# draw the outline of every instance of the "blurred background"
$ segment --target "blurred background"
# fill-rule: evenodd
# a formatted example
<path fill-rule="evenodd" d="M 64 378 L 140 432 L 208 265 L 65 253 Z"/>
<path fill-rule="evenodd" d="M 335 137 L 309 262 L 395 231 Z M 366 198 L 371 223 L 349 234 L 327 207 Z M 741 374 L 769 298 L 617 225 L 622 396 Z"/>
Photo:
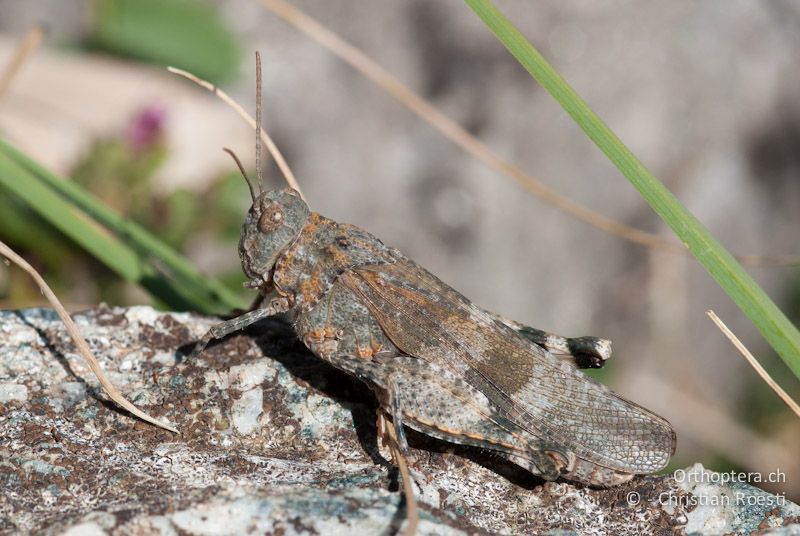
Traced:
<path fill-rule="evenodd" d="M 713 308 L 794 398 L 800 398 L 800 384 L 739 310 L 693 259 L 667 250 L 634 244 L 585 224 L 537 198 L 460 149 L 326 49 L 254 0 L 199 2 L 171 0 L 26 1 L 0 0 L 0 72 L 4 71 L 27 32 L 37 23 L 48 28 L 43 44 L 25 61 L 0 97 L 0 137 L 57 174 L 70 178 L 186 255 L 201 272 L 218 277 L 248 301 L 236 252 L 240 224 L 250 202 L 247 188 L 222 146 L 233 148 L 252 170 L 254 133 L 214 96 L 165 71 L 166 64 L 185 68 L 220 85 L 251 112 L 255 106 L 253 50 L 261 50 L 264 63 L 264 122 L 297 176 L 313 209 L 335 220 L 357 224 L 399 249 L 485 308 L 539 328 L 570 336 L 595 335 L 613 339 L 615 357 L 598 375 L 621 393 L 671 420 L 680 440 L 672 468 L 699 462 L 718 471 L 784 472 L 784 482 L 755 484 L 800 500 L 800 421 L 787 410 L 703 313 Z M 733 252 L 760 255 L 800 254 L 800 7 L 797 3 L 718 0 L 665 2 L 504 0 L 496 3 L 657 177 Z M 291 3 L 362 51 L 493 150 L 560 194 L 627 225 L 674 238 L 643 200 L 546 92 L 536 85 L 465 4 L 457 0 L 391 2 L 295 1 Z M 0 237 L 35 265 L 72 311 L 96 306 L 153 303 L 150 294 L 124 281 L 0 187 Z M 795 323 L 800 322 L 800 267 L 768 259 L 747 269 Z M 0 269 L 0 308 L 42 306 L 38 290 L 21 271 Z M 283 186 L 279 171 L 270 163 L 263 178 L 270 188 Z"/>

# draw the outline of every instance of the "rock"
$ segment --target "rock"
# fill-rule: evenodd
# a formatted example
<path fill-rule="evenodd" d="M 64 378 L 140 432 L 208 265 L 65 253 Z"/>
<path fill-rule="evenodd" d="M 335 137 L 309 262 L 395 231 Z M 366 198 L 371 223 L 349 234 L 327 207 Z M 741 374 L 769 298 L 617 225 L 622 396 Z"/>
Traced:
<path fill-rule="evenodd" d="M 216 320 L 187 314 L 159 313 L 148 307 L 100 308 L 76 316 L 79 327 L 109 376 L 135 404 L 154 415 L 171 421 L 182 431 L 179 437 L 134 419 L 108 402 L 77 353 L 53 311 L 42 309 L 0 312 L 0 528 L 0 532 L 33 532 L 51 534 L 233 534 L 254 533 L 389 534 L 400 528 L 405 518 L 397 472 L 382 456 L 376 441 L 374 398 L 363 385 L 315 358 L 298 342 L 287 325 L 274 318 L 214 345 L 193 362 L 186 357 L 193 344 Z M 749 532 L 772 527 L 776 534 L 800 534 L 800 507 L 745 484 L 728 482 L 698 465 L 672 475 L 640 477 L 618 488 L 596 490 L 561 482 L 545 483 L 480 449 L 453 446 L 409 432 L 411 466 L 421 510 L 420 534 L 528 533 L 547 534 L 636 534 Z"/>

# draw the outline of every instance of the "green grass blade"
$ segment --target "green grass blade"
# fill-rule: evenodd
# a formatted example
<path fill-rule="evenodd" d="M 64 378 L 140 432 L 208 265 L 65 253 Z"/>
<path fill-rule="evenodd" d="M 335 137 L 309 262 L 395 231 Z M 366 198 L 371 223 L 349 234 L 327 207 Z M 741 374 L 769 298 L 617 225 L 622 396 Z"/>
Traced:
<path fill-rule="evenodd" d="M 44 185 L 32 179 L 26 171 L 0 151 L 0 185 L 17 196 L 81 247 L 98 259 L 124 279 L 128 281 L 137 281 L 144 275 L 144 267 L 138 256 L 134 252 L 100 230 L 86 217 L 79 214 L 75 209 Z"/>
<path fill-rule="evenodd" d="M 515 27 L 489 0 L 465 0 L 471 9 L 475 12 L 522 65 L 558 102 L 640 193 L 655 211 L 686 245 L 695 257 L 748 317 L 796 375 L 800 379 L 800 332 L 732 256 L 659 180 L 655 178 Z"/>
<path fill-rule="evenodd" d="M 213 7 L 210 2 L 191 0 L 97 0 L 92 3 L 92 19 L 90 25 L 90 46 L 103 51 L 144 60 L 159 66 L 177 65 L 217 84 L 230 79 L 236 74 L 241 58 L 238 35 L 227 28 L 218 8 Z"/>
<path fill-rule="evenodd" d="M 141 284 L 155 296 L 169 306 L 178 309 L 190 309 L 206 312 L 222 312 L 244 305 L 235 293 L 215 280 L 203 277 L 184 258 L 141 227 L 121 216 L 72 182 L 59 178 L 40 166 L 0 139 L 0 184 L 21 198 L 33 209 L 124 279 Z M 114 234 L 110 235 L 97 228 L 95 222 Z M 76 207 L 84 213 L 75 213 Z"/>

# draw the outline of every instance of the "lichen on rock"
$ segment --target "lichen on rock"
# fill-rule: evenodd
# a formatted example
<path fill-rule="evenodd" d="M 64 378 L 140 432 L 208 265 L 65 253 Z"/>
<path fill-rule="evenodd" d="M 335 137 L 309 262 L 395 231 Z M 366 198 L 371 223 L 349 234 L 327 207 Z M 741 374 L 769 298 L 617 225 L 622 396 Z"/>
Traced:
<path fill-rule="evenodd" d="M 309 354 L 283 322 L 271 319 L 209 347 L 197 360 L 187 358 L 193 344 L 216 320 L 183 313 L 159 313 L 148 307 L 100 308 L 76 316 L 80 329 L 106 372 L 129 399 L 152 415 L 173 422 L 182 432 L 177 436 L 136 420 L 108 402 L 53 312 L 46 309 L 0 312 L 0 532 L 40 532 L 50 534 L 240 534 L 244 533 L 323 534 L 386 534 L 398 530 L 405 517 L 396 470 L 382 457 L 376 441 L 374 398 L 366 387 Z M 693 497 L 729 494 L 733 497 L 775 497 L 746 485 L 692 486 L 668 476 L 639 477 L 620 487 L 598 491 L 561 482 L 544 483 L 499 458 L 478 449 L 450 445 L 410 432 L 410 464 L 421 511 L 420 534 L 526 533 L 549 534 L 643 534 L 724 531 L 744 533 L 768 528 L 788 534 L 800 521 L 800 509 L 794 504 L 736 505 L 714 510 L 697 505 Z"/>

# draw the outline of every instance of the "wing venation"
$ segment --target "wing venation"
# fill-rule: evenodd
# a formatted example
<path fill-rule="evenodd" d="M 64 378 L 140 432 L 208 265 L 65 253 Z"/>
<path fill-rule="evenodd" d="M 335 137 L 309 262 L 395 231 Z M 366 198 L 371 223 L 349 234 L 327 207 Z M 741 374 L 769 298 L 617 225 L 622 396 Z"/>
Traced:
<path fill-rule="evenodd" d="M 393 343 L 409 355 L 447 367 L 486 395 L 500 413 L 540 440 L 562 445 L 580 458 L 617 470 L 631 472 L 651 472 L 663 468 L 674 450 L 674 433 L 666 420 L 623 398 L 523 337 L 409 259 L 399 258 L 393 264 L 359 267 L 341 275 L 342 282 L 359 295 Z"/>

